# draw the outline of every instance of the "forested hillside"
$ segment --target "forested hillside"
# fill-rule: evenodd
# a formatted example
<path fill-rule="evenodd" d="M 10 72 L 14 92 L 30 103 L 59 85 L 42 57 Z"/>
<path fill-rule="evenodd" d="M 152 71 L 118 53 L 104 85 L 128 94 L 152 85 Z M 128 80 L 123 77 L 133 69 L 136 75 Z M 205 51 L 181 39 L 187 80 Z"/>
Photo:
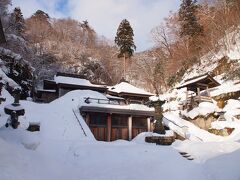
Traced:
<path fill-rule="evenodd" d="M 35 70 L 27 71 L 31 73 L 24 79 L 34 79 L 34 83 L 41 84 L 41 80 L 48 78 L 52 78 L 57 71 L 81 74 L 92 81 L 99 83 L 116 84 L 123 76 L 123 58 L 118 57 L 119 53 L 118 49 L 113 40 L 109 40 L 98 34 L 87 20 L 78 21 L 73 19 L 58 19 L 51 17 L 45 12 L 38 10 L 28 18 L 24 18 L 20 8 L 15 8 L 12 12 L 10 9 L 11 0 L 1 0 L 1 16 L 3 25 L 7 40 L 6 44 L 1 45 L 4 49 L 9 50 L 14 54 L 19 55 L 28 66 L 32 66 Z M 153 28 L 150 32 L 156 46 L 143 52 L 135 52 L 131 58 L 126 58 L 127 74 L 126 78 L 132 83 L 151 91 L 159 93 L 166 91 L 178 82 L 182 80 L 183 74 L 195 64 L 201 64 L 201 58 L 209 54 L 209 57 L 204 60 L 211 62 L 212 57 L 220 51 L 225 53 L 225 57 L 232 47 L 237 48 L 240 18 L 239 12 L 240 8 L 239 1 L 230 0 L 206 1 L 208 0 L 198 2 L 185 0 L 179 8 L 179 12 L 171 12 L 164 22 L 158 26 Z M 239 65 L 238 63 L 225 70 L 226 78 L 232 78 L 239 77 Z M 5 55 L 3 50 L 1 50 L 1 59 Z M 9 61 L 4 64 L 9 67 Z"/>

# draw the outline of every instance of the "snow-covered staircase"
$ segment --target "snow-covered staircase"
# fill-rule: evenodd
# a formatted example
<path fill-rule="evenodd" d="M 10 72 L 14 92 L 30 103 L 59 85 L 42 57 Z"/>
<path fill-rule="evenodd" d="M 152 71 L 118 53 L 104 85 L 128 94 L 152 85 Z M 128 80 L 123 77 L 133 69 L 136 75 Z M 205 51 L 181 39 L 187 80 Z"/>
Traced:
<path fill-rule="evenodd" d="M 195 159 L 189 154 L 185 152 L 179 152 L 180 155 L 188 160 L 190 160 L 190 161 Z"/>

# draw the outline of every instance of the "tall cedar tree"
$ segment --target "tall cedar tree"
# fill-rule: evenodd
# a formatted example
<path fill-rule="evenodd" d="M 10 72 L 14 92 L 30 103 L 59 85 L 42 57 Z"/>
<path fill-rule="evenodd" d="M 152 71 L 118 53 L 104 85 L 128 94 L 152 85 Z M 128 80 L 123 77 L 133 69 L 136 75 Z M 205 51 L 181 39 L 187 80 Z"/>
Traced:
<path fill-rule="evenodd" d="M 124 19 L 120 24 L 117 30 L 117 33 L 115 38 L 115 42 L 119 48 L 119 53 L 118 57 L 120 58 L 123 57 L 124 59 L 124 79 L 126 76 L 126 58 L 130 58 L 133 54 L 134 50 L 136 50 L 136 47 L 134 43 L 133 37 L 134 35 L 133 30 L 128 20 Z"/>
<path fill-rule="evenodd" d="M 196 16 L 197 8 L 198 8 L 197 1 L 195 0 L 182 0 L 182 2 L 180 6 L 179 15 L 179 20 L 181 24 L 180 37 L 189 36 L 192 38 L 194 38 L 200 35 L 203 35 L 203 26 L 200 25 Z"/>
<path fill-rule="evenodd" d="M 16 7 L 13 12 L 12 14 L 11 12 L 10 23 L 11 28 L 12 26 L 13 31 L 15 31 L 18 35 L 22 36 L 25 28 L 25 22 L 20 8 L 18 7 Z"/>
<path fill-rule="evenodd" d="M 31 16 L 34 18 L 36 18 L 44 20 L 48 20 L 49 19 L 49 15 L 43 11 L 42 10 L 38 10 Z"/>

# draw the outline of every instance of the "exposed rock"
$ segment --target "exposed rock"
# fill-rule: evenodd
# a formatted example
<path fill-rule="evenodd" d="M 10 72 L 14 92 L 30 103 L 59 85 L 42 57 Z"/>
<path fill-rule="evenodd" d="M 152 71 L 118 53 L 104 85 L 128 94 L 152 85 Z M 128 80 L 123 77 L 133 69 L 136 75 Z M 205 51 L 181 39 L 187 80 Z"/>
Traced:
<path fill-rule="evenodd" d="M 229 128 L 227 127 L 223 129 L 214 129 L 212 128 L 207 131 L 209 132 L 216 135 L 224 136 L 228 136 L 233 132 L 234 128 Z"/>
<path fill-rule="evenodd" d="M 193 119 L 188 119 L 190 122 L 202 129 L 207 130 L 211 128 L 211 123 L 217 120 L 218 117 L 213 114 L 211 114 L 206 117 L 202 116 L 198 116 L 192 120 Z"/>

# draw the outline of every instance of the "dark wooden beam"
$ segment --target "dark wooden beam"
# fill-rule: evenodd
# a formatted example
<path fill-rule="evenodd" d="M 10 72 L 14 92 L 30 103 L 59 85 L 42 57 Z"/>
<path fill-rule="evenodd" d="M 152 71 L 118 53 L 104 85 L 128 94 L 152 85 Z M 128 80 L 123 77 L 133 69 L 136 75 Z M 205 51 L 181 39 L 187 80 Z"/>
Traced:
<path fill-rule="evenodd" d="M 107 91 L 107 87 L 100 87 L 90 86 L 78 85 L 72 84 L 58 83 L 58 87 L 63 89 L 70 90 L 79 90 L 77 89 L 82 90 L 91 90 L 101 92 L 103 93 Z"/>
<path fill-rule="evenodd" d="M 111 114 L 108 114 L 107 119 L 107 141 L 110 142 L 111 140 L 111 133 L 112 123 L 112 119 Z"/>

